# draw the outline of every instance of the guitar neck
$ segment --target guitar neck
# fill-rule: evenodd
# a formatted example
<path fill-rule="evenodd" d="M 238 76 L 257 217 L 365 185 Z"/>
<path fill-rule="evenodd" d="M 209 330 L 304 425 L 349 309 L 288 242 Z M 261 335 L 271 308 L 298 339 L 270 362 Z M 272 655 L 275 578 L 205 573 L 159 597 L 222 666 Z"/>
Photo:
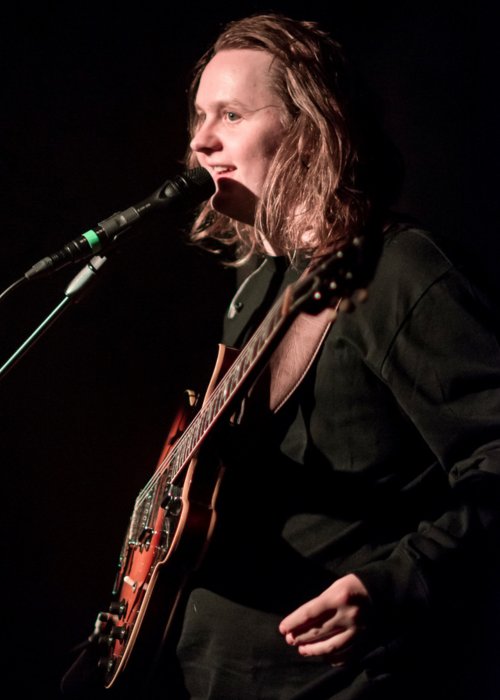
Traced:
<path fill-rule="evenodd" d="M 168 481 L 173 482 L 197 451 L 205 438 L 222 416 L 235 404 L 236 400 L 243 398 L 244 393 L 262 370 L 292 322 L 301 310 L 314 314 L 332 305 L 332 301 L 339 302 L 341 297 L 347 296 L 371 279 L 378 259 L 379 241 L 367 247 L 366 242 L 362 237 L 357 237 L 347 246 L 339 250 L 310 269 L 295 282 L 289 285 L 271 308 L 222 379 L 217 385 L 163 462 L 159 464 L 152 479 L 139 495 L 139 500 L 150 498 L 154 486 L 168 471 Z"/>
<path fill-rule="evenodd" d="M 287 290 L 275 303 L 221 380 L 216 386 L 199 411 L 183 432 L 165 458 L 160 462 L 151 478 L 137 496 L 134 511 L 130 522 L 128 537 L 129 541 L 139 541 L 142 533 L 146 531 L 150 524 L 151 513 L 155 512 L 168 489 L 168 484 L 174 484 L 179 476 L 187 467 L 206 437 L 223 415 L 233 406 L 237 399 L 243 397 L 243 392 L 258 375 L 289 326 L 296 313 L 296 309 L 287 302 L 291 292 Z"/>
<path fill-rule="evenodd" d="M 194 454 L 217 422 L 234 404 L 236 400 L 242 398 L 244 391 L 264 367 L 271 353 L 278 343 L 289 326 L 294 315 L 291 309 L 287 308 L 282 297 L 275 303 L 222 379 L 217 385 L 169 455 L 168 464 L 170 478 L 174 480 L 179 472 Z"/>

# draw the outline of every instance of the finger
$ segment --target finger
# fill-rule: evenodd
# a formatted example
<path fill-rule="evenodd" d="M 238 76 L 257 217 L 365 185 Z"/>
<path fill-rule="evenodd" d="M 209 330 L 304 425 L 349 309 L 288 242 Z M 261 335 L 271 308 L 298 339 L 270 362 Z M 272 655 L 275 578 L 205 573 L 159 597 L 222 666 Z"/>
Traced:
<path fill-rule="evenodd" d="M 313 643 L 341 633 L 346 629 L 346 625 L 340 625 L 333 619 L 327 619 L 320 625 L 310 625 L 294 631 L 287 634 L 285 638 L 288 643 L 296 646 L 303 644 Z"/>
<path fill-rule="evenodd" d="M 337 611 L 334 607 L 326 606 L 319 597 L 303 605 L 281 621 L 279 629 L 282 634 L 293 633 L 298 633 L 303 629 L 307 629 L 313 625 L 317 626 L 321 626 L 325 621 L 334 617 Z"/>
<path fill-rule="evenodd" d="M 294 611 L 282 620 L 279 626 L 279 629 L 282 634 L 286 634 L 294 629 L 302 626 L 310 619 L 310 615 L 308 612 L 310 603 L 306 603 Z"/>
<path fill-rule="evenodd" d="M 360 614 L 359 608 L 352 606 L 348 608 L 340 610 L 330 610 L 326 612 L 321 616 L 312 619 L 290 631 L 284 636 L 287 643 L 295 646 L 299 644 L 308 643 L 338 634 L 345 630 L 350 629 L 357 631 L 364 628 Z"/>
<path fill-rule="evenodd" d="M 298 644 L 297 649 L 298 653 L 303 656 L 316 656 L 333 655 L 346 652 L 353 642 L 355 632 L 350 629 L 338 633 L 333 636 L 328 637 L 324 639 L 319 639 L 310 643 Z"/>

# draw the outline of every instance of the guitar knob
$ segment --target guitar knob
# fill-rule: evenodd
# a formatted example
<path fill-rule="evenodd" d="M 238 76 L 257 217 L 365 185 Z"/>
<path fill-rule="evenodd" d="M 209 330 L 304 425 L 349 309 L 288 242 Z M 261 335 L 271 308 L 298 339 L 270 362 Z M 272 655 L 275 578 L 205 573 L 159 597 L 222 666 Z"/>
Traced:
<path fill-rule="evenodd" d="M 120 619 L 124 617 L 127 608 L 127 604 L 125 600 L 117 601 L 111 603 L 109 607 L 109 613 L 114 616 L 116 616 Z"/>
<path fill-rule="evenodd" d="M 98 661 L 97 665 L 99 669 L 104 671 L 107 675 L 112 672 L 115 665 L 115 659 L 113 658 L 101 657 Z"/>
<path fill-rule="evenodd" d="M 123 626 L 113 626 L 109 634 L 109 638 L 112 640 L 117 640 L 122 641 L 126 638 L 127 634 L 127 628 L 124 624 Z"/>

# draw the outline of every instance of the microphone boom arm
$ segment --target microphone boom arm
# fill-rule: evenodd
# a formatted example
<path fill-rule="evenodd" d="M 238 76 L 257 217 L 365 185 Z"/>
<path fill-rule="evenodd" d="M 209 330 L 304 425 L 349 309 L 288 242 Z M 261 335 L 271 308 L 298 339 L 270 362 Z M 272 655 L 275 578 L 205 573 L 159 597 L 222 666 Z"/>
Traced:
<path fill-rule="evenodd" d="M 70 282 L 65 291 L 63 299 L 58 303 L 41 324 L 37 327 L 4 364 L 0 369 L 0 379 L 21 359 L 34 344 L 48 329 L 70 305 L 73 302 L 77 302 L 88 289 L 89 285 L 97 278 L 97 274 L 102 268 L 107 259 L 106 257 L 98 256 L 94 256 L 77 274 Z"/>

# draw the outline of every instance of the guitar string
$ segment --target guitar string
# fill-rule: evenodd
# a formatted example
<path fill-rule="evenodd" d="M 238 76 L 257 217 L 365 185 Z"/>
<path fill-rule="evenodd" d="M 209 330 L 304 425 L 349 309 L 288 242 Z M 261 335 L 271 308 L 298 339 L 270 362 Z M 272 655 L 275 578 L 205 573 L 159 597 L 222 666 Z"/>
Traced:
<path fill-rule="evenodd" d="M 148 482 L 141 491 L 137 499 L 137 506 L 141 506 L 172 464 L 177 460 L 181 463 L 173 477 L 174 479 L 190 461 L 198 448 L 204 435 L 215 422 L 226 408 L 235 391 L 251 370 L 260 350 L 264 348 L 284 317 L 281 312 L 283 297 L 280 297 L 271 308 L 262 323 L 251 337 L 237 358 L 208 398 L 206 403 L 196 415 L 190 424 L 182 434 L 173 448 L 163 459 Z M 211 411 L 212 412 L 205 426 L 201 425 Z M 185 444 L 190 438 L 193 443 L 185 448 Z M 184 448 L 187 454 L 178 459 Z M 193 441 L 193 433 L 197 435 Z"/>
<path fill-rule="evenodd" d="M 166 463 L 170 464 L 181 450 L 190 437 L 189 433 L 198 432 L 193 444 L 187 448 L 187 454 L 181 457 L 180 462 L 185 463 L 190 459 L 198 447 L 200 439 L 207 431 L 207 426 L 203 426 L 203 422 L 209 413 L 214 414 L 209 417 L 208 423 L 212 424 L 225 409 L 235 390 L 248 373 L 256 359 L 256 355 L 266 343 L 277 326 L 280 317 L 276 312 L 281 305 L 278 301 L 273 307 L 263 322 L 246 345 L 236 360 L 208 398 L 206 403 L 180 438 L 170 454 L 166 456 L 156 473 L 162 470 Z"/>
<path fill-rule="evenodd" d="M 170 466 L 177 458 L 185 447 L 185 443 L 192 438 L 195 430 L 199 433 L 186 450 L 186 454 L 179 459 L 180 465 L 175 473 L 173 479 L 189 463 L 199 446 L 208 426 L 212 426 L 226 408 L 234 392 L 252 369 L 259 352 L 269 341 L 289 314 L 289 310 L 283 311 L 286 295 L 291 293 L 292 289 L 296 290 L 316 276 L 312 273 L 290 285 L 272 306 L 262 322 L 241 351 L 236 360 L 213 391 L 205 404 L 182 434 L 172 449 L 157 467 L 149 482 L 144 486 L 136 501 L 142 505 L 150 490 L 154 488 Z M 213 405 L 222 398 L 220 405 L 215 407 L 214 415 L 210 416 L 205 426 L 200 429 L 200 424 L 206 419 L 209 412 L 213 410 Z M 234 379 L 234 385 L 230 386 Z M 240 371 L 240 376 L 236 376 Z"/>
<path fill-rule="evenodd" d="M 290 306 L 285 308 L 285 299 L 290 300 L 292 289 L 296 291 L 316 279 L 316 273 L 321 267 L 323 275 L 328 264 L 324 263 L 289 286 L 273 305 L 240 354 L 211 394 L 205 404 L 184 431 L 172 449 L 157 466 L 151 478 L 138 495 L 129 527 L 129 534 L 134 531 L 140 518 L 144 523 L 152 511 L 154 506 L 165 495 L 154 489 L 172 465 L 174 469 L 173 479 L 188 465 L 198 449 L 204 436 L 229 404 L 241 382 L 245 380 L 259 355 L 269 341 L 290 314 Z M 329 265 L 335 256 L 337 265 L 344 257 L 345 250 L 338 252 L 328 260 Z M 151 501 L 149 509 L 145 514 L 140 508 L 148 497 Z M 344 282 L 348 279 L 344 269 Z M 293 302 L 297 309 L 297 296 Z M 341 291 L 336 286 L 337 292 Z M 183 456 L 182 450 L 186 450 Z"/>

